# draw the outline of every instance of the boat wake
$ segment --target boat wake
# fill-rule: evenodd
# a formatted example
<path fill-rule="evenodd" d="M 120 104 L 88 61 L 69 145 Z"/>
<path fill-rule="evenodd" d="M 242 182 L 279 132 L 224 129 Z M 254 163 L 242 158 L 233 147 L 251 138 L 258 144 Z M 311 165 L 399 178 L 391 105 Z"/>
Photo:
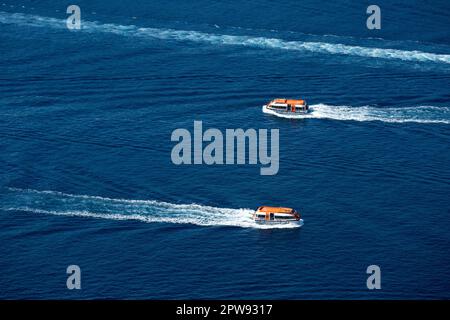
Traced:
<path fill-rule="evenodd" d="M 450 108 L 446 107 L 425 106 L 411 107 L 389 107 L 385 108 L 369 106 L 354 107 L 348 106 L 337 106 L 322 104 L 310 105 L 310 112 L 306 114 L 280 114 L 263 106 L 263 112 L 283 118 L 296 119 L 326 119 L 350 121 L 379 121 L 393 123 L 409 123 L 407 122 L 430 124 L 450 124 Z"/>
<path fill-rule="evenodd" d="M 279 38 L 238 35 L 229 35 L 204 32 L 189 30 L 182 30 L 163 28 L 154 28 L 140 27 L 133 25 L 104 24 L 97 22 L 83 20 L 82 26 L 80 31 L 89 32 L 96 32 L 152 39 L 194 42 L 215 45 L 224 45 L 241 46 L 268 49 L 286 50 L 304 52 L 310 52 L 322 54 L 356 56 L 360 57 L 417 62 L 428 62 L 450 64 L 450 54 L 443 54 L 413 50 L 407 50 L 388 48 L 369 47 L 339 43 L 331 43 L 323 41 L 291 41 Z M 0 12 L 0 23 L 5 24 L 14 24 L 24 26 L 57 28 L 60 29 L 66 29 L 66 20 L 40 16 L 29 14 Z"/>
<path fill-rule="evenodd" d="M 251 214 L 255 211 L 250 209 L 242 209 L 222 208 L 192 204 L 175 204 L 152 200 L 136 200 L 107 198 L 96 196 L 67 194 L 55 191 L 42 191 L 30 189 L 8 188 L 6 193 L 0 196 L 2 205 L 1 210 L 8 211 L 20 211 L 30 213 L 63 216 L 70 216 L 119 220 L 134 220 L 149 223 L 164 223 L 191 224 L 201 226 L 221 226 L 264 229 L 281 228 L 295 228 L 300 226 L 295 224 L 277 225 L 264 225 L 258 224 L 251 219 Z"/>

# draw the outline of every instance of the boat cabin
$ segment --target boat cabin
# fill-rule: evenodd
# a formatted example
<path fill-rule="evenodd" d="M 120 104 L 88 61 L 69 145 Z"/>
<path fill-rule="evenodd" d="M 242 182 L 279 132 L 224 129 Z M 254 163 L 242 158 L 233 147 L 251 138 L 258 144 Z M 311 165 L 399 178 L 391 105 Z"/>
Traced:
<path fill-rule="evenodd" d="M 291 208 L 277 207 L 261 206 L 254 213 L 253 217 L 256 222 L 279 222 L 300 221 L 300 214 L 295 210 Z"/>
<path fill-rule="evenodd" d="M 309 108 L 305 100 L 297 99 L 275 99 L 273 100 L 267 104 L 267 108 L 275 111 L 286 112 L 291 112 L 296 113 L 294 112 L 302 113 L 307 112 Z"/>

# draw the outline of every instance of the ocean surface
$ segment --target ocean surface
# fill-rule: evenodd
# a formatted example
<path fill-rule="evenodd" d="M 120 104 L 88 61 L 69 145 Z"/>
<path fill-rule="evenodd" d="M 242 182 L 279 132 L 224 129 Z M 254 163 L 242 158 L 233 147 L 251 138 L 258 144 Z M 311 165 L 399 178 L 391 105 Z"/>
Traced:
<path fill-rule="evenodd" d="M 381 9 L 381 30 L 366 29 L 368 1 L 253 1 L 157 1 L 12 1 L 0 0 L 0 299 L 450 299 L 450 5 L 448 1 L 376 1 Z M 280 129 L 280 167 L 277 175 L 261 176 L 260 165 L 173 165 L 171 133 L 178 128 L 193 130 L 194 120 L 203 121 L 203 128 Z M 254 224 L 248 216 L 259 205 L 287 206 L 300 210 L 305 224 L 301 227 L 272 228 Z M 275 97 L 305 97 L 313 111 L 305 116 L 285 118 L 263 112 L 262 105 Z M 81 30 L 66 29 L 66 7 L 72 3 L 81 7 Z M 66 268 L 73 264 L 81 267 L 81 290 L 68 290 Z M 367 266 L 378 265 L 381 270 L 381 290 L 367 290 Z"/>

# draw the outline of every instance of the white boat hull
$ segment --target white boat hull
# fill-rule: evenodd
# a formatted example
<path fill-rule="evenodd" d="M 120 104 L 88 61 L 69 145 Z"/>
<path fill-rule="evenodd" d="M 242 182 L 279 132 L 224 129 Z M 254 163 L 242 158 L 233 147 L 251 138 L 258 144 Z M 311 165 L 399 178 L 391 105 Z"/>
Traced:
<path fill-rule="evenodd" d="M 263 108 L 272 112 L 285 115 L 292 115 L 305 114 L 309 113 L 309 110 L 297 110 L 293 112 L 290 110 L 283 110 L 271 108 L 266 105 L 263 105 Z"/>
<path fill-rule="evenodd" d="M 277 220 L 279 221 L 273 220 L 254 220 L 255 222 L 259 224 L 270 225 L 288 225 L 286 224 L 302 226 L 304 223 L 303 219 L 299 219 L 301 220 L 291 220 L 283 221 Z"/>

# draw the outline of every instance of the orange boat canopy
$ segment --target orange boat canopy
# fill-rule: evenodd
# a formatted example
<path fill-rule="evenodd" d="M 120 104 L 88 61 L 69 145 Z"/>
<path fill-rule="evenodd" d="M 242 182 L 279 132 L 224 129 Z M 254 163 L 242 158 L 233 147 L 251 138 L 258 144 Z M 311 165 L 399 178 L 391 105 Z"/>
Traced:
<path fill-rule="evenodd" d="M 305 105 L 305 100 L 299 99 L 282 99 L 278 98 L 280 99 L 275 99 L 271 102 L 276 103 L 278 103 L 294 105 Z"/>
<path fill-rule="evenodd" d="M 291 208 L 281 207 L 276 207 L 264 206 L 260 206 L 257 210 L 258 212 L 262 212 L 279 213 L 293 213 L 294 211 L 295 210 Z"/>

